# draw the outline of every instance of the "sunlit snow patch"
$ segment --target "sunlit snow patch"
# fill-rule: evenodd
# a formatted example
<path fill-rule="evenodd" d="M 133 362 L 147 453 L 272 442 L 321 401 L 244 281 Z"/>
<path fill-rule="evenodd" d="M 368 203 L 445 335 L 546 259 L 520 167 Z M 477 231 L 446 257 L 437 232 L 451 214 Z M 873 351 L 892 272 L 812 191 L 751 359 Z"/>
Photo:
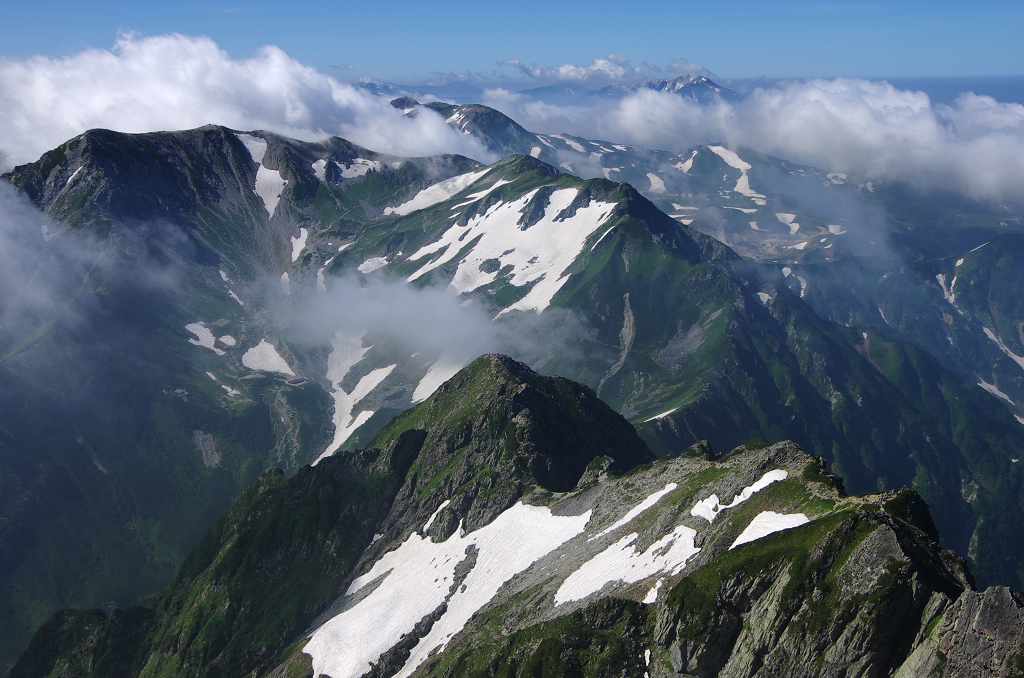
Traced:
<path fill-rule="evenodd" d="M 536 146 L 531 148 L 530 155 L 535 158 L 538 158 L 542 151 L 542 149 L 540 146 Z"/>
<path fill-rule="evenodd" d="M 380 655 L 392 647 L 422 619 L 447 601 L 447 610 L 433 625 L 429 633 L 414 646 L 411 654 L 398 674 L 399 678 L 410 675 L 431 653 L 442 650 L 452 636 L 462 629 L 471 616 L 489 602 L 504 583 L 548 553 L 582 532 L 590 517 L 590 511 L 580 516 L 553 517 L 549 508 L 516 503 L 487 526 L 463 536 L 458 529 L 446 542 L 434 543 L 414 532 L 398 549 L 386 554 L 376 562 L 370 571 L 354 580 L 346 593 L 351 596 L 382 576 L 384 582 L 365 598 L 318 629 L 303 650 L 313 657 L 314 675 L 328 674 L 336 678 L 354 678 L 367 672 Z M 466 558 L 466 551 L 472 545 L 478 550 L 476 563 L 459 588 L 450 593 L 456 566 Z"/>
<path fill-rule="evenodd" d="M 318 180 L 322 182 L 326 180 L 326 169 L 327 161 L 324 159 L 319 159 L 311 165 L 314 173 Z"/>
<path fill-rule="evenodd" d="M 663 489 L 653 493 L 632 509 L 612 525 L 588 540 L 591 541 L 599 538 L 627 524 L 643 512 L 652 507 L 664 496 L 678 487 L 676 483 L 668 483 Z"/>
<path fill-rule="evenodd" d="M 387 259 L 383 257 L 374 257 L 365 261 L 357 267 L 358 271 L 365 274 L 368 274 L 381 268 L 387 265 Z"/>
<path fill-rule="evenodd" d="M 430 367 L 415 389 L 410 403 L 415 404 L 423 401 L 445 382 L 457 373 L 465 364 L 465 360 L 443 353 Z"/>
<path fill-rule="evenodd" d="M 518 223 L 523 209 L 536 193 L 536 189 L 514 201 L 495 204 L 484 214 L 475 216 L 466 226 L 453 225 L 435 241 L 423 247 L 408 258 L 412 262 L 445 250 L 450 253 L 424 265 L 408 278 L 410 282 L 453 260 L 465 244 L 480 238 L 459 264 L 450 285 L 458 293 L 469 292 L 496 280 L 499 270 L 507 266 L 513 268 L 503 276 L 512 284 L 518 286 L 533 285 L 530 290 L 521 300 L 501 311 L 522 310 L 543 311 L 568 278 L 561 276 L 581 252 L 586 239 L 603 224 L 614 208 L 615 204 L 593 201 L 588 206 L 579 208 L 573 216 L 556 221 L 557 216 L 570 205 L 578 192 L 574 187 L 553 191 L 542 219 L 524 231 Z M 485 271 L 480 268 L 484 261 L 497 260 L 499 265 Z"/>
<path fill-rule="evenodd" d="M 390 207 L 384 209 L 384 215 L 398 214 L 396 215 L 403 216 L 420 209 L 424 209 L 449 199 L 460 192 L 485 175 L 490 170 L 486 169 L 481 171 L 461 175 L 445 180 L 421 190 L 410 200 L 394 208 Z"/>
<path fill-rule="evenodd" d="M 627 535 L 587 562 L 566 579 L 555 594 L 555 604 L 579 600 L 599 591 L 609 582 L 634 583 L 663 572 L 673 575 L 683 570 L 688 560 L 701 551 L 693 544 L 697 533 L 692 528 L 680 525 L 673 531 L 655 542 L 642 552 L 630 545 L 639 537 L 637 533 Z"/>
<path fill-rule="evenodd" d="M 743 489 L 740 494 L 736 495 L 731 503 L 727 505 L 721 505 L 718 496 L 714 494 L 696 504 L 691 510 L 691 515 L 702 517 L 712 523 L 717 515 L 723 510 L 735 507 L 748 499 L 755 493 L 775 482 L 788 478 L 788 471 L 777 469 L 766 473 L 752 485 Z"/>
<path fill-rule="evenodd" d="M 261 340 L 259 344 L 245 352 L 242 358 L 243 365 L 253 370 L 277 372 L 291 376 L 296 376 L 287 363 L 277 352 L 274 346 L 265 340 Z"/>
<path fill-rule="evenodd" d="M 202 323 L 199 322 L 195 323 L 190 323 L 184 327 L 198 338 L 189 340 L 189 342 L 195 345 L 210 349 L 218 355 L 224 355 L 225 352 L 215 347 L 215 338 L 211 330 Z"/>
<path fill-rule="evenodd" d="M 665 411 L 650 418 L 644 421 L 645 423 L 663 418 L 671 414 L 680 408 L 676 407 L 669 410 Z"/>
<path fill-rule="evenodd" d="M 792 514 L 781 514 L 770 511 L 765 511 L 756 516 L 730 547 L 730 550 L 740 545 L 759 539 L 775 532 L 799 526 L 810 521 L 804 513 Z"/>
<path fill-rule="evenodd" d="M 229 335 L 225 335 L 218 338 L 221 343 L 228 346 L 235 346 L 237 342 L 236 341 L 233 336 Z"/>

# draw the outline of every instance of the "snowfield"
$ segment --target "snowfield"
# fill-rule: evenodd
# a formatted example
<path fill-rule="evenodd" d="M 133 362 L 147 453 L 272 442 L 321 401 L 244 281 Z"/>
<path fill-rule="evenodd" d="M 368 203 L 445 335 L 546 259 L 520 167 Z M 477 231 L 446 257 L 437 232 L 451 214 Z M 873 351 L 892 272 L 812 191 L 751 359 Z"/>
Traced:
<path fill-rule="evenodd" d="M 263 166 L 262 162 L 267 149 L 267 141 L 247 134 L 236 134 L 236 136 L 248 150 L 253 160 L 258 166 L 254 192 L 263 202 L 269 216 L 273 215 L 287 181 L 282 178 L 278 170 L 269 170 Z"/>
<path fill-rule="evenodd" d="M 625 525 L 642 513 L 653 506 L 664 496 L 677 488 L 677 483 L 668 483 L 663 489 L 650 495 L 644 500 L 616 522 L 595 536 L 587 540 L 590 541 L 601 537 Z"/>
<path fill-rule="evenodd" d="M 698 502 L 691 510 L 691 515 L 705 518 L 711 524 L 722 510 L 733 508 L 750 498 L 755 493 L 767 487 L 772 483 L 787 479 L 788 471 L 777 469 L 766 473 L 752 485 L 743 489 L 740 494 L 735 496 L 732 502 L 727 505 L 721 505 L 717 495 L 713 494 L 704 500 Z"/>
<path fill-rule="evenodd" d="M 637 582 L 660 573 L 678 574 L 684 568 L 689 559 L 701 551 L 694 543 L 697 532 L 691 528 L 680 525 L 667 535 L 656 541 L 642 552 L 630 546 L 638 536 L 637 532 L 627 535 L 587 562 L 565 580 L 555 595 L 555 605 L 582 599 L 601 590 L 606 583 L 618 581 L 628 584 Z"/>
<path fill-rule="evenodd" d="M 741 159 L 735 152 L 720 146 L 709 146 L 708 148 L 717 155 L 728 165 L 741 171 L 741 175 L 733 190 L 749 198 L 756 204 L 762 206 L 767 204 L 766 196 L 753 191 L 750 187 L 747 172 L 753 167 Z M 693 157 L 687 162 L 692 163 Z"/>
<path fill-rule="evenodd" d="M 421 190 L 410 200 L 396 207 L 385 208 L 384 213 L 385 217 L 393 214 L 404 216 L 414 211 L 435 205 L 451 198 L 484 176 L 490 170 L 486 169 L 478 172 L 469 173 L 450 178 Z"/>
<path fill-rule="evenodd" d="M 770 511 L 766 511 L 757 515 L 730 547 L 729 551 L 740 545 L 756 540 L 773 533 L 802 525 L 810 521 L 804 513 L 792 514 L 781 514 Z"/>
<path fill-rule="evenodd" d="M 467 535 L 461 535 L 461 528 L 444 542 L 436 544 L 414 532 L 397 550 L 385 554 L 369 572 L 353 581 L 347 592 L 349 597 L 382 577 L 384 582 L 352 607 L 333 618 L 318 629 L 303 650 L 312 656 L 315 675 L 328 674 L 334 678 L 356 678 L 370 669 L 370 665 L 422 619 L 447 601 L 447 610 L 434 624 L 429 633 L 412 648 L 412 653 L 397 676 L 408 676 L 435 650 L 440 651 L 455 633 L 461 630 L 472 615 L 490 601 L 506 581 L 584 530 L 591 514 L 562 517 L 552 515 L 550 509 L 517 503 L 488 525 Z M 463 561 L 470 546 L 478 550 L 476 564 L 459 587 L 451 592 L 456 565 Z"/>
<path fill-rule="evenodd" d="M 511 266 L 503 276 L 514 286 L 533 286 L 522 299 L 502 311 L 521 310 L 543 311 L 568 278 L 561 276 L 582 251 L 584 243 L 603 224 L 616 204 L 593 201 L 568 218 L 558 219 L 559 214 L 572 203 L 578 192 L 576 188 L 558 189 L 552 195 L 540 221 L 523 231 L 519 223 L 522 211 L 537 192 L 531 191 L 517 200 L 495 204 L 484 214 L 475 216 L 466 226 L 453 225 L 437 240 L 423 247 L 408 258 L 413 261 L 440 254 L 434 261 L 425 264 L 408 278 L 409 283 L 433 270 L 452 261 L 466 244 L 478 239 L 460 263 L 450 285 L 457 293 L 465 293 L 494 282 L 501 270 Z M 481 269 L 485 262 L 496 261 L 498 265 L 489 267 L 490 272 Z"/>
<path fill-rule="evenodd" d="M 279 355 L 274 346 L 264 339 L 256 346 L 246 351 L 242 358 L 243 365 L 253 370 L 277 372 L 291 376 L 296 376 L 284 359 Z"/>
<path fill-rule="evenodd" d="M 204 325 L 202 322 L 190 323 L 184 327 L 198 338 L 188 340 L 191 344 L 207 348 L 213 351 L 218 355 L 224 355 L 225 352 L 215 347 L 215 338 L 211 330 Z"/>
<path fill-rule="evenodd" d="M 423 401 L 436 391 L 442 384 L 452 377 L 465 365 L 465 361 L 443 353 L 430 367 L 415 389 L 411 401 L 412 405 Z"/>
<path fill-rule="evenodd" d="M 292 247 L 292 252 L 291 259 L 293 263 L 298 259 L 305 247 L 308 235 L 308 230 L 305 228 L 300 228 L 300 233 L 298 237 L 291 237 L 290 239 Z"/>
<path fill-rule="evenodd" d="M 396 365 L 376 369 L 363 376 L 353 388 L 351 392 L 347 392 L 341 387 L 341 383 L 352 367 L 358 363 L 372 346 L 363 346 L 361 335 L 347 335 L 339 330 L 331 342 L 333 349 L 328 358 L 326 377 L 332 387 L 331 395 L 335 405 L 333 416 L 335 431 L 332 442 L 327 448 L 313 463 L 314 466 L 321 460 L 334 454 L 351 434 L 374 414 L 374 410 L 364 410 L 354 417 L 352 413 L 354 408 L 393 371 Z"/>

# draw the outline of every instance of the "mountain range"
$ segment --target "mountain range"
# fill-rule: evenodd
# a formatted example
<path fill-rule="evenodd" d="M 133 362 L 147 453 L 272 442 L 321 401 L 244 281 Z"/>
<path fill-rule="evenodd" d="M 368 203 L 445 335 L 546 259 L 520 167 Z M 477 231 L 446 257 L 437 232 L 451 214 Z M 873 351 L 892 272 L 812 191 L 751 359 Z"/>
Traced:
<path fill-rule="evenodd" d="M 532 134 L 493 108 L 396 100 L 407 115 L 439 115 L 506 158 L 488 167 L 463 157 L 401 158 L 379 154 L 336 138 L 316 144 L 220 127 L 137 135 L 92 130 L 5 176 L 16 203 L 43 211 L 7 235 L 22 255 L 2 280 L 0 490 L 4 661 L 11 665 L 35 630 L 60 607 L 125 609 L 115 614 L 61 613 L 32 641 L 68 647 L 133 628 L 122 655 L 76 654 L 156 673 L 273 671 L 282 652 L 301 664 L 295 644 L 386 551 L 397 553 L 432 516 L 431 544 L 448 544 L 454 534 L 482 551 L 489 525 L 518 520 L 516 500 L 578 518 L 600 503 L 558 503 L 593 480 L 598 488 L 646 464 L 677 486 L 718 458 L 710 450 L 743 449 L 802 479 L 812 452 L 855 494 L 913 487 L 899 502 L 930 506 L 935 528 L 901 504 L 882 513 L 831 490 L 829 507 L 808 508 L 815 484 L 761 508 L 804 515 L 820 540 L 837 530 L 837 505 L 851 509 L 855 525 L 915 525 L 907 558 L 933 578 L 913 596 L 917 616 L 938 592 L 948 600 L 903 645 L 859 662 L 892 668 L 937 657 L 928 624 L 1003 593 L 948 607 L 979 585 L 1021 588 L 1022 428 L 1022 323 L 1013 290 L 1019 288 L 1020 217 L 1008 208 L 910 192 L 715 144 L 672 153 L 560 135 Z M 635 661 L 648 648 L 675 670 L 702 675 L 742 664 L 736 647 L 680 634 L 675 608 L 645 607 L 640 589 L 615 588 L 595 606 L 512 619 L 524 606 L 510 602 L 468 642 L 496 662 L 524 666 L 542 624 L 549 648 L 569 641 L 571 620 L 608 614 L 608 629 L 655 624 L 630 650 Z M 491 365 L 505 383 L 543 383 L 516 363 L 492 357 L 460 373 L 477 355 L 497 348 L 547 374 L 573 378 L 540 389 L 569 409 L 508 416 L 501 430 L 434 419 L 462 407 L 439 397 Z M 706 489 L 725 499 L 759 481 L 748 468 L 722 486 L 696 481 L 671 497 L 672 514 L 635 544 L 636 557 L 685 523 L 672 523 Z M 234 583 L 216 563 L 244 563 L 252 539 L 279 564 L 293 550 L 310 571 L 266 575 L 266 561 Z M 238 523 L 263 500 L 294 506 L 302 496 L 334 497 L 327 514 L 284 511 L 268 525 Z M 727 571 L 698 557 L 663 583 L 684 587 L 690 571 L 708 572 L 704 593 L 722 589 Z M 217 617 L 222 601 L 251 611 L 255 594 L 284 616 Z M 627 418 L 574 453 L 589 434 L 570 425 L 585 409 L 596 423 Z M 619 513 L 656 480 L 645 475 L 641 486 L 606 490 Z M 386 649 L 397 672 L 419 644 L 398 635 Z M 778 625 L 755 656 L 794 656 Z M 224 580 L 226 596 L 193 609 L 197 585 Z M 204 620 L 194 657 L 179 654 L 199 636 L 181 635 L 182 614 Z M 734 540 L 756 516 L 740 512 L 712 541 Z M 401 633 L 427 636 L 444 613 L 418 617 Z M 821 565 L 824 583 L 844 566 L 832 559 Z M 334 678 L 327 649 L 312 665 Z M 515 648 L 492 639 L 522 632 Z"/>

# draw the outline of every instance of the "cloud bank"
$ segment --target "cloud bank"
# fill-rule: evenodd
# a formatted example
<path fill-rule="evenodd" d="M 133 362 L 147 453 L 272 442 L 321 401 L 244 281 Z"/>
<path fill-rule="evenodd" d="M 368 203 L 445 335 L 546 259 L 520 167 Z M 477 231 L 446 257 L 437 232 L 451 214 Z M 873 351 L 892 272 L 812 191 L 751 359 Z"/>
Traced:
<path fill-rule="evenodd" d="M 703 106 L 674 95 L 644 89 L 618 101 L 589 97 L 571 105 L 551 105 L 501 89 L 486 90 L 483 103 L 503 111 L 532 132 L 559 133 L 677 151 L 702 143 L 724 142 L 869 180 L 905 181 L 922 190 L 950 190 L 976 198 L 1020 202 L 1024 175 L 1024 105 L 999 103 L 990 97 L 964 93 L 951 105 L 933 104 L 924 93 L 898 89 L 886 83 L 843 78 L 787 82 L 753 90 L 744 100 Z M 263 129 L 308 141 L 336 134 L 373 150 L 407 156 L 456 152 L 485 162 L 496 160 L 474 137 L 457 133 L 429 110 L 409 119 L 373 95 L 299 63 L 277 47 L 267 46 L 250 59 L 233 60 L 210 39 L 170 35 L 142 38 L 124 34 L 113 50 L 89 50 L 64 58 L 0 59 L 0 168 L 31 161 L 45 151 L 90 128 L 104 127 L 126 132 L 183 129 L 213 123 L 244 130 Z M 577 81 L 591 86 L 635 82 L 653 76 L 706 74 L 705 68 L 680 58 L 662 68 L 650 63 L 634 67 L 627 58 L 612 54 L 589 65 L 544 66 L 512 60 L 505 63 L 535 81 Z"/>
<path fill-rule="evenodd" d="M 0 164 L 6 168 L 37 159 L 44 152 L 89 129 L 100 127 L 129 133 L 192 128 L 212 123 L 242 130 L 262 129 L 299 139 L 314 140 L 336 134 L 376 151 L 406 156 L 458 153 L 486 161 L 495 159 L 478 141 L 451 130 L 437 115 L 425 114 L 410 120 L 378 98 L 299 63 L 275 46 L 266 46 L 250 59 L 234 60 L 209 39 L 174 34 L 143 38 L 123 34 L 112 51 L 91 49 L 63 58 L 33 57 L 26 59 L 0 58 Z"/>
<path fill-rule="evenodd" d="M 697 144 L 720 142 L 741 146 L 832 171 L 844 172 L 875 180 L 903 181 L 923 190 L 953 190 L 975 198 L 1020 202 L 1024 175 L 1024 105 L 1000 103 L 990 97 L 964 93 L 951 105 L 933 105 L 925 93 L 898 89 L 884 82 L 842 78 L 833 80 L 794 81 L 756 90 L 737 104 L 723 101 L 705 106 L 675 95 L 643 90 L 618 101 L 596 100 L 559 107 L 498 89 L 486 91 L 484 103 L 497 108 L 535 132 L 568 132 L 582 137 L 642 145 L 651 148 L 680 151 Z"/>

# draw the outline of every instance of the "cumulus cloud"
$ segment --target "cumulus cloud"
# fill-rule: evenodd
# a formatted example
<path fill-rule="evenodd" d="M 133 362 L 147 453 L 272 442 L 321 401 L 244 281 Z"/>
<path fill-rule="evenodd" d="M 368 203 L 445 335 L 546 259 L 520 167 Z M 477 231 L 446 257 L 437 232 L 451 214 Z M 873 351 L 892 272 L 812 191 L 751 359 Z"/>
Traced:
<path fill-rule="evenodd" d="M 407 156 L 458 153 L 486 161 L 494 159 L 479 142 L 448 127 L 438 116 L 427 114 L 407 118 L 377 97 L 299 63 L 277 47 L 266 46 L 250 59 L 234 60 L 209 39 L 174 34 L 142 38 L 131 35 L 120 35 L 114 50 L 90 49 L 62 59 L 37 56 L 25 59 L 0 58 L 0 151 L 7 166 L 32 161 L 45 151 L 90 128 L 103 127 L 125 132 L 185 129 L 213 123 L 243 130 L 263 129 L 310 141 L 335 134 L 377 151 Z"/>
<path fill-rule="evenodd" d="M 954 190 L 975 198 L 1020 201 L 1020 186 L 1024 184 L 1024 106 L 997 102 L 990 97 L 964 93 L 951 105 L 933 105 L 925 93 L 898 89 L 884 82 L 842 78 L 833 80 L 793 81 L 755 90 L 743 100 L 734 103 L 723 101 L 704 105 L 670 94 L 645 89 L 620 100 L 599 100 L 565 106 L 547 104 L 496 90 L 486 91 L 484 103 L 500 109 L 532 131 L 570 134 L 681 152 L 698 143 L 725 142 L 829 170 L 844 172 L 872 180 L 903 181 L 923 190 Z"/>

